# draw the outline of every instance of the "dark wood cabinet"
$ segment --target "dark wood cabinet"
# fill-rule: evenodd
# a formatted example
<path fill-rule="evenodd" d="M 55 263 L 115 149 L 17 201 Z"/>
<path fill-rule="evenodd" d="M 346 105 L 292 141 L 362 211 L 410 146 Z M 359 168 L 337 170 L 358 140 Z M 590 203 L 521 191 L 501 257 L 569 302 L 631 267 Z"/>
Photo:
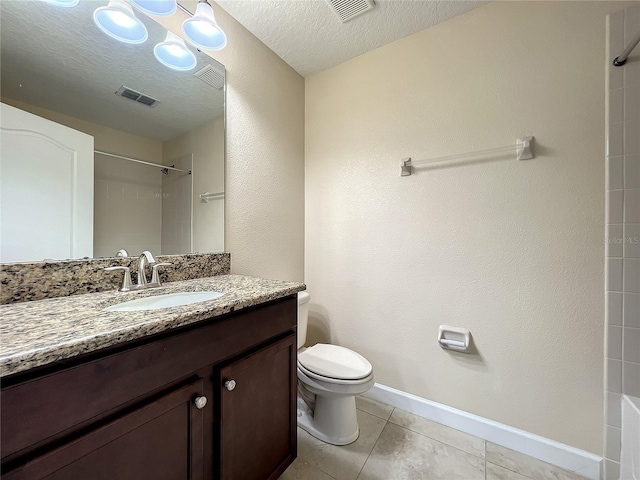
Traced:
<path fill-rule="evenodd" d="M 153 400 L 143 407 L 121 416 L 90 432 L 51 451 L 38 456 L 21 468 L 2 475 L 9 480 L 44 478 L 50 479 L 135 480 L 141 478 L 153 478 L 159 480 L 203 480 L 204 453 L 203 438 L 204 428 L 203 411 L 195 405 L 194 399 L 202 395 L 204 382 L 200 379 L 191 384 Z"/>
<path fill-rule="evenodd" d="M 296 457 L 296 336 L 297 302 L 293 296 L 245 312 L 218 317 L 178 330 L 92 354 L 56 365 L 3 378 L 1 397 L 1 422 L 2 476 L 8 480 L 26 479 L 157 480 L 256 479 L 276 479 Z"/>
<path fill-rule="evenodd" d="M 291 416 L 291 410 L 295 411 L 296 391 L 296 378 L 289 375 L 291 368 L 296 372 L 297 339 L 294 334 L 251 355 L 236 361 L 219 370 L 218 384 L 222 386 L 220 398 L 220 425 L 221 479 L 257 480 L 278 477 L 295 458 L 296 445 L 296 418 Z"/>

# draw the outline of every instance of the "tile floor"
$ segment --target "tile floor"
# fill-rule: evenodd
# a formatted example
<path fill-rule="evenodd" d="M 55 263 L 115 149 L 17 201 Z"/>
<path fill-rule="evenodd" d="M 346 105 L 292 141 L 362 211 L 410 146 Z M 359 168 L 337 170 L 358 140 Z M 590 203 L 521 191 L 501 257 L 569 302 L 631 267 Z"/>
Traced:
<path fill-rule="evenodd" d="M 357 397 L 358 418 L 361 432 L 358 440 L 352 444 L 342 447 L 325 444 L 298 428 L 298 457 L 279 480 L 416 480 L 420 479 L 463 480 L 585 480 L 581 476 L 465 433 L 367 398 Z"/>

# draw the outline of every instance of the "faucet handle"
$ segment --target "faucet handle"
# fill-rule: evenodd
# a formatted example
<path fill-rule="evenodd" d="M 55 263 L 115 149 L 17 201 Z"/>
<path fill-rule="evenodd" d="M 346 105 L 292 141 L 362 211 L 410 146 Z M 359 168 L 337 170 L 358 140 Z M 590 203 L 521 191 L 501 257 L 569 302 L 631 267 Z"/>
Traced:
<path fill-rule="evenodd" d="M 130 268 L 125 266 L 114 266 L 112 267 L 105 267 L 104 270 L 107 271 L 124 270 L 124 275 L 122 284 L 119 291 L 124 292 L 129 291 L 132 284 L 131 279 L 130 272 Z"/>
<path fill-rule="evenodd" d="M 158 268 L 164 266 L 170 266 L 173 264 L 171 263 L 166 262 L 163 262 L 152 265 L 152 277 L 151 282 L 152 284 L 157 283 L 158 285 L 162 285 L 161 284 L 159 276 Z"/>

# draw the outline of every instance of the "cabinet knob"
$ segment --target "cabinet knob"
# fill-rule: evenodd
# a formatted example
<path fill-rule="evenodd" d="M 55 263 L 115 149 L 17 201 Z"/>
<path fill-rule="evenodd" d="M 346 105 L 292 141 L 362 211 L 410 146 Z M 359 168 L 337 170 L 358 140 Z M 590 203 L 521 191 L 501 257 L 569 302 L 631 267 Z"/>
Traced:
<path fill-rule="evenodd" d="M 230 391 L 234 390 L 236 386 L 236 381 L 234 380 L 227 380 L 224 385 L 227 390 Z"/>
<path fill-rule="evenodd" d="M 197 396 L 194 401 L 196 408 L 201 409 L 205 407 L 207 403 L 207 398 L 204 396 Z"/>

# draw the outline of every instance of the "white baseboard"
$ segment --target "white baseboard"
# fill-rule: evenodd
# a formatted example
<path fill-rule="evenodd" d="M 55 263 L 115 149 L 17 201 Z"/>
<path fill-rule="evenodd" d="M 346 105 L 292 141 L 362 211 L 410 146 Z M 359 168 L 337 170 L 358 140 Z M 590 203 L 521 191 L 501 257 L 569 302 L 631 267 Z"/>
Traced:
<path fill-rule="evenodd" d="M 575 472 L 593 480 L 600 480 L 600 475 L 602 458 L 596 455 L 547 438 L 481 417 L 395 389 L 376 383 L 372 389 L 363 396 L 365 396 L 470 434 L 570 471 Z"/>

